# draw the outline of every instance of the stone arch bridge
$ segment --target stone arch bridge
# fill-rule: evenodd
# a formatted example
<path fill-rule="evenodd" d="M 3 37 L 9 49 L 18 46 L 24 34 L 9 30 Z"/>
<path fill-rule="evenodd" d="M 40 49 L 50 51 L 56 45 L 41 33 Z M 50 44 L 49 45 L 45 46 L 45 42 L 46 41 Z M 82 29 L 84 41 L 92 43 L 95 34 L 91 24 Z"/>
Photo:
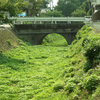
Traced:
<path fill-rule="evenodd" d="M 77 23 L 62 23 L 58 24 L 60 23 L 54 24 L 15 24 L 14 26 L 14 30 L 17 35 L 18 33 L 18 35 L 23 37 L 27 40 L 32 44 L 35 45 L 42 44 L 42 42 L 45 36 L 46 36 L 51 33 L 56 33 L 62 35 L 66 40 L 69 46 L 71 43 L 75 38 L 75 36 L 78 31 L 84 24 L 83 23 L 79 23 L 75 22 Z"/>

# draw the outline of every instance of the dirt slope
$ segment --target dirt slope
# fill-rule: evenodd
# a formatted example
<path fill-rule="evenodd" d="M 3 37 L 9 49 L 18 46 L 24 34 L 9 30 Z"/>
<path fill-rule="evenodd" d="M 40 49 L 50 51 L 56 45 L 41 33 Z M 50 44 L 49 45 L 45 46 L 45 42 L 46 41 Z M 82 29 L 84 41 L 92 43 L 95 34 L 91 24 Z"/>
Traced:
<path fill-rule="evenodd" d="M 12 48 L 16 48 L 18 45 L 18 38 L 15 34 L 15 33 L 12 32 L 10 26 L 9 28 L 5 27 L 0 27 L 0 52 L 4 52 L 11 49 Z"/>

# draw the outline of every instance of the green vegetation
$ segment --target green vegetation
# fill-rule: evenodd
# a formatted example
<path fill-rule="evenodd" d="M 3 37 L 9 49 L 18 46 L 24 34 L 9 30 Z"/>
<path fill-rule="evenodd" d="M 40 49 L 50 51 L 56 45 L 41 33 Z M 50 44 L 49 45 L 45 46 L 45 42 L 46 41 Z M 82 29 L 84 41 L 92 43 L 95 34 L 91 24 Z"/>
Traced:
<path fill-rule="evenodd" d="M 85 11 L 89 10 L 89 1 L 85 3 L 85 1 L 88 1 L 86 0 L 79 0 L 81 1 L 77 0 L 58 0 L 57 7 L 56 5 L 55 10 L 63 12 L 62 13 L 62 15 L 67 17 L 70 16 L 78 16 L 76 17 L 80 16 L 84 16 L 85 13 L 85 17 L 87 12 Z M 83 5 L 82 6 L 82 4 L 83 4 Z M 78 9 L 78 10 L 77 11 L 77 9 Z M 74 12 L 74 13 L 73 14 L 73 12 Z"/>
<path fill-rule="evenodd" d="M 71 16 L 78 17 L 83 17 L 87 15 L 92 15 L 92 10 L 93 9 L 89 10 L 89 1 L 85 1 L 85 3 L 84 1 L 82 5 L 77 8 L 79 9 L 77 9 L 73 12 L 72 12 Z M 90 12 L 91 12 L 91 13 L 90 14 Z"/>
<path fill-rule="evenodd" d="M 52 11 L 47 11 L 46 13 L 39 15 L 42 17 L 63 17 L 62 12 L 61 11 L 53 10 L 55 11 L 50 12 Z"/>
<path fill-rule="evenodd" d="M 0 18 L 7 18 L 7 15 L 6 17 L 5 12 L 9 12 L 11 16 L 14 16 L 18 14 L 19 13 L 21 13 L 23 6 L 24 8 L 27 4 L 28 3 L 24 0 L 15 0 L 17 1 L 13 0 L 0 0 Z"/>
<path fill-rule="evenodd" d="M 68 45 L 66 39 L 62 36 L 58 34 L 54 33 L 47 35 L 43 40 L 43 41 L 42 45 L 51 46 L 67 46 Z"/>
<path fill-rule="evenodd" d="M 18 38 L 14 33 L 14 32 L 9 29 L 5 28 L 0 28 L 0 52 L 4 52 L 9 50 L 13 48 L 17 48 L 19 44 L 19 42 Z"/>
<path fill-rule="evenodd" d="M 41 7 L 43 6 L 43 3 L 45 3 L 45 2 L 43 2 L 43 0 L 28 0 L 28 4 L 26 8 L 28 10 L 28 16 L 37 16 L 37 14 L 39 14 L 40 13 Z M 46 1 L 44 0 L 44 1 Z"/>
<path fill-rule="evenodd" d="M 100 34 L 94 34 L 93 30 L 91 27 L 85 26 L 80 30 L 79 30 L 76 36 L 76 40 L 73 41 L 72 44 L 65 47 L 50 46 L 40 45 L 33 46 L 26 44 L 19 40 L 20 46 L 15 49 L 13 49 L 4 53 L 0 53 L 0 100 L 99 100 L 100 96 L 100 64 L 99 66 L 100 58 L 100 49 L 99 51 L 100 45 Z M 45 45 L 45 41 L 44 39 L 44 43 Z"/>

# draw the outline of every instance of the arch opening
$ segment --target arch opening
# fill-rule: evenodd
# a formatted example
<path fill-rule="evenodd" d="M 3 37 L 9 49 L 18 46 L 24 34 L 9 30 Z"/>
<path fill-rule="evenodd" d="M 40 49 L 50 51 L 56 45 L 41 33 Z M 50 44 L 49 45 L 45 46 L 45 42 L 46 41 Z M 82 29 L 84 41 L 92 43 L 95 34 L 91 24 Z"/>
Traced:
<path fill-rule="evenodd" d="M 47 35 L 43 38 L 42 43 L 42 45 L 49 46 L 67 46 L 68 44 L 66 39 L 60 34 L 55 33 L 51 33 Z"/>

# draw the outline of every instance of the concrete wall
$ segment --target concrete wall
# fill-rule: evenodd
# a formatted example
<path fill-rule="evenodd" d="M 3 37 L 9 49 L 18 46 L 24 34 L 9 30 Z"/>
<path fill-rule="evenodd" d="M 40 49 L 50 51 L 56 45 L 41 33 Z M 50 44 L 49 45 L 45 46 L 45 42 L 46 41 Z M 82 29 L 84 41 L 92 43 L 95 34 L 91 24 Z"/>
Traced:
<path fill-rule="evenodd" d="M 98 11 L 92 15 L 92 21 L 95 21 L 100 20 L 100 10 Z"/>
<path fill-rule="evenodd" d="M 91 0 L 91 4 L 94 5 L 100 4 L 100 0 Z"/>
<path fill-rule="evenodd" d="M 100 31 L 100 22 L 93 22 L 92 25 L 99 33 Z"/>
<path fill-rule="evenodd" d="M 92 21 L 92 26 L 98 31 L 100 32 L 100 10 L 98 11 L 92 15 L 92 19 L 93 23 Z"/>

